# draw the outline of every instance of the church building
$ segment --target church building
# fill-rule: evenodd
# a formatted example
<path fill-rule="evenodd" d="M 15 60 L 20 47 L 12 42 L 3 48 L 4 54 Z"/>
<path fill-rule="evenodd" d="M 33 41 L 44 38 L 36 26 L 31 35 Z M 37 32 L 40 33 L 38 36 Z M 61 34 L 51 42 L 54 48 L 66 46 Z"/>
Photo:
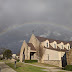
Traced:
<path fill-rule="evenodd" d="M 69 51 L 71 46 L 69 42 L 62 41 L 58 40 L 50 39 L 42 37 L 35 36 L 33 33 L 29 41 L 29 43 L 26 43 L 25 39 L 24 41 L 21 48 L 20 55 L 20 62 L 23 62 L 25 60 L 39 60 L 39 62 L 48 64 L 55 65 L 61 67 L 66 65 L 67 64 L 66 59 L 66 52 L 68 52 Z"/>

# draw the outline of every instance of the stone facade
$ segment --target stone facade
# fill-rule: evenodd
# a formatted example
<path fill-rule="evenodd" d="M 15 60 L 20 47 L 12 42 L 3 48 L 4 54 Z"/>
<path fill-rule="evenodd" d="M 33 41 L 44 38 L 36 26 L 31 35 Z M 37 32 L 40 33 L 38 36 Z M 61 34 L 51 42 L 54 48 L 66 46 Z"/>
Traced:
<path fill-rule="evenodd" d="M 72 49 L 71 47 L 70 51 L 66 52 L 67 60 L 67 65 L 72 65 Z"/>
<path fill-rule="evenodd" d="M 33 60 L 37 58 L 35 57 L 36 51 L 33 45 L 29 43 L 27 45 L 26 41 L 24 41 L 21 48 L 20 55 L 20 62 L 24 62 L 22 61 L 27 60 L 33 59 Z"/>
<path fill-rule="evenodd" d="M 32 50 L 32 46 L 28 46 L 30 45 L 28 44 L 24 41 L 22 47 L 21 46 L 20 59 L 21 63 L 22 62 L 24 57 L 22 56 L 24 56 L 23 53 L 24 52 L 25 54 L 25 59 L 30 59 L 35 60 L 33 59 L 39 60 L 41 58 L 40 62 L 42 63 L 46 63 L 59 66 L 61 67 L 63 63 L 63 59 L 65 63 L 65 59 L 66 55 L 65 56 L 66 51 L 69 51 L 70 50 L 70 46 L 69 42 L 68 42 L 57 40 L 50 39 L 36 36 L 33 34 L 32 33 L 31 39 L 30 37 L 29 43 L 33 45 L 35 49 L 36 50 Z M 43 54 L 40 58 L 40 54 L 39 54 L 41 50 L 39 50 L 40 48 L 43 49 Z M 25 50 L 25 53 L 24 51 Z"/>
<path fill-rule="evenodd" d="M 62 67 L 62 61 L 60 60 L 44 60 L 44 63 L 57 66 Z"/>

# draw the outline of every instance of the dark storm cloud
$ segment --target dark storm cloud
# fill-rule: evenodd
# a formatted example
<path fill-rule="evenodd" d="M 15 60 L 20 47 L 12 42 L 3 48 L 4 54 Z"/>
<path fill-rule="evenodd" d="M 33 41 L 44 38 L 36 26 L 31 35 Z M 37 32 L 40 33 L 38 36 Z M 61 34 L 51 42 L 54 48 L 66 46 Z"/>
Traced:
<path fill-rule="evenodd" d="M 56 24 L 67 25 L 65 26 L 71 27 L 72 25 L 72 19 L 71 21 L 72 17 L 72 0 L 0 0 L 0 26 L 4 27 L 4 25 L 8 26 L 6 28 L 16 24 L 18 25 L 23 24 L 29 22 L 35 22 L 33 23 L 38 22 L 36 23 L 40 22 L 43 23 L 41 22 L 46 22 Z"/>
<path fill-rule="evenodd" d="M 20 42 L 24 40 L 24 39 L 28 42 L 29 39 L 32 33 L 33 30 L 34 32 L 34 34 L 37 35 L 46 37 L 51 38 L 63 40 L 72 40 L 72 30 L 71 32 L 72 28 L 72 0 L 0 0 L 0 47 L 3 46 L 8 47 L 14 51 L 16 50 L 13 50 L 17 48 L 20 49 L 22 43 Z"/>

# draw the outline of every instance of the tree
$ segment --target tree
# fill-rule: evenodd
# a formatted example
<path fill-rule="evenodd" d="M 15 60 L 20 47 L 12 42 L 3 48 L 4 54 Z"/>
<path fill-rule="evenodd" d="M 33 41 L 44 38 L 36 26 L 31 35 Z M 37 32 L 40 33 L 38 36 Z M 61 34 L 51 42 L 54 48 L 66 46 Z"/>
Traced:
<path fill-rule="evenodd" d="M 4 51 L 3 56 L 3 57 L 8 59 L 12 57 L 12 51 L 8 49 Z"/>
<path fill-rule="evenodd" d="M 44 54 L 45 50 L 41 43 L 40 44 L 37 50 L 37 54 L 39 62 L 43 61 L 42 60 L 42 58 Z"/>

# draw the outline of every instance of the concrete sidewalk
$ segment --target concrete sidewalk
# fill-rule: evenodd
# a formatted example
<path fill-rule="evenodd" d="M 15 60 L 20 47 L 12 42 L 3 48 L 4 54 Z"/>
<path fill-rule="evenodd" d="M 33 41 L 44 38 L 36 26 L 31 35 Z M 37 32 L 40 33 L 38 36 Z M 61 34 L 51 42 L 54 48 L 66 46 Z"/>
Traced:
<path fill-rule="evenodd" d="M 3 62 L 0 62 L 0 64 L 1 72 L 17 72 L 11 68 Z"/>

